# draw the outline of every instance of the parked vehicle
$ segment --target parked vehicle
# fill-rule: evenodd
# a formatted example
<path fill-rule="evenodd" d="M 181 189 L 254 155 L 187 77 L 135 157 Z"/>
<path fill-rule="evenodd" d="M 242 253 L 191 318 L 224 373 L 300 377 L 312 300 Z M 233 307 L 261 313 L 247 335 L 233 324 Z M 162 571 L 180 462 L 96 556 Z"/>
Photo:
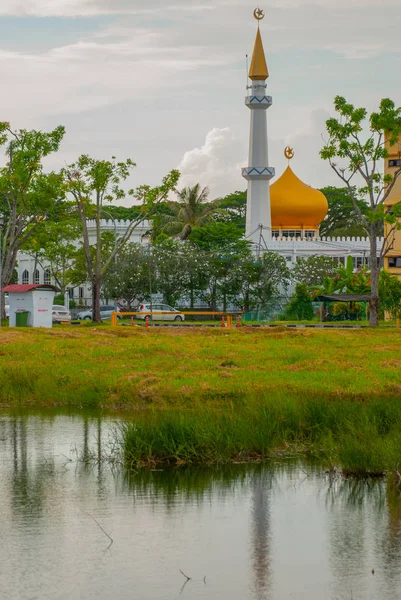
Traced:
<path fill-rule="evenodd" d="M 185 315 L 181 313 L 176 309 L 168 305 L 162 304 L 142 304 L 137 308 L 137 312 L 151 313 L 148 318 L 155 320 L 180 321 L 185 321 Z M 142 315 L 135 315 L 139 319 L 146 319 L 146 314 Z"/>
<path fill-rule="evenodd" d="M 100 316 L 102 320 L 111 319 L 112 312 L 120 312 L 120 308 L 113 305 L 105 305 L 100 307 Z M 77 319 L 82 320 L 92 320 L 92 310 L 90 309 L 88 310 L 79 312 L 77 315 Z M 119 315 L 118 318 L 122 318 Z"/>
<path fill-rule="evenodd" d="M 71 312 L 67 310 L 64 306 L 57 305 L 53 305 L 52 308 L 52 322 L 56 324 L 56 323 L 67 322 L 71 322 Z"/>

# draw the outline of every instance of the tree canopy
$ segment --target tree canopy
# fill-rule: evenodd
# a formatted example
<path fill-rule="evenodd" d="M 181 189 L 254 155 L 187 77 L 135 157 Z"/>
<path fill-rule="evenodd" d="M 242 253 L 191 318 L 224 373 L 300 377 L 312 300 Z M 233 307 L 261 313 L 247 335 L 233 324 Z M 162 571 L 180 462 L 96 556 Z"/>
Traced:
<path fill-rule="evenodd" d="M 53 171 L 46 172 L 43 165 L 44 159 L 58 150 L 65 133 L 64 127 L 60 126 L 48 133 L 40 131 L 23 129 L 16 131 L 12 130 L 9 123 L 3 121 L 0 125 L 0 145 L 4 147 L 6 160 L 6 164 L 0 168 L 0 213 L 4 219 L 2 230 L 2 279 L 0 287 L 9 284 L 13 276 L 18 252 L 50 217 L 56 218 L 66 210 L 64 195 L 63 179 L 61 175 Z"/>
<path fill-rule="evenodd" d="M 380 268 L 383 263 L 383 257 L 388 251 L 393 231 L 400 227 L 401 203 L 393 205 L 391 212 L 386 211 L 384 204 L 392 190 L 396 181 L 401 174 L 401 167 L 395 170 L 393 175 L 388 174 L 384 175 L 381 169 L 382 161 L 388 157 L 388 146 L 397 143 L 401 132 L 401 107 L 396 107 L 394 102 L 386 97 L 381 101 L 378 109 L 369 115 L 366 109 L 354 106 L 341 96 L 335 96 L 334 105 L 337 116 L 326 120 L 326 129 L 328 137 L 320 153 L 322 159 L 327 160 L 334 171 L 347 188 L 353 204 L 356 217 L 368 234 L 370 241 L 370 251 L 369 255 L 371 274 L 370 325 L 378 326 L 379 296 L 378 284 Z M 384 243 L 379 251 L 377 245 L 377 237 L 383 230 L 384 221 L 386 223 Z M 364 200 L 368 207 L 366 214 L 361 208 L 359 200 Z M 377 260 L 378 254 L 380 258 L 378 265 Z"/>
<path fill-rule="evenodd" d="M 347 187 L 340 187 L 329 186 L 319 190 L 326 196 L 328 203 L 328 213 L 325 219 L 320 225 L 319 230 L 320 236 L 329 237 L 354 236 L 365 237 L 367 233 L 363 222 L 355 210 L 353 199 Z M 356 198 L 355 201 L 362 214 L 367 216 L 368 208 L 367 204 L 363 199 Z"/>

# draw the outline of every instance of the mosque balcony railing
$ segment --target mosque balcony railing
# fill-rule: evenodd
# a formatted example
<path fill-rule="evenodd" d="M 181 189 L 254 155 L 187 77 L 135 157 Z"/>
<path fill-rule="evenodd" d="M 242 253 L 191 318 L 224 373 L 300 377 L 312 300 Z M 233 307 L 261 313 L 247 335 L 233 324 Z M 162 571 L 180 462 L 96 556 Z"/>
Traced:
<path fill-rule="evenodd" d="M 245 98 L 245 104 L 250 108 L 261 108 L 265 109 L 270 107 L 272 104 L 272 97 L 267 95 L 261 96 L 256 95 L 251 91 Z"/>
<path fill-rule="evenodd" d="M 369 238 L 355 236 L 357 237 L 348 237 L 344 236 L 340 237 L 281 237 L 273 236 L 269 243 L 269 247 L 274 250 L 281 250 L 286 246 L 293 247 L 294 245 L 311 248 L 315 248 L 317 254 L 321 248 L 322 249 L 329 246 L 334 247 L 354 249 L 368 250 L 370 246 Z M 377 240 L 377 246 L 379 253 L 383 243 L 383 238 L 379 237 Z"/>
<path fill-rule="evenodd" d="M 242 169 L 242 176 L 247 180 L 269 180 L 275 176 L 275 169 L 272 167 L 246 167 Z"/>

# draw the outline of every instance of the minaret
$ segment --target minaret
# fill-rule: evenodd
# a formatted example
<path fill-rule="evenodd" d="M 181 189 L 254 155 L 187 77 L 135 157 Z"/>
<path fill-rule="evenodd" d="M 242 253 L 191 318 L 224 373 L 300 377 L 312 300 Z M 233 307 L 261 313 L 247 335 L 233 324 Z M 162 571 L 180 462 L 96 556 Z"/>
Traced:
<path fill-rule="evenodd" d="M 266 110 L 272 105 L 272 98 L 266 95 L 266 81 L 269 76 L 258 22 L 258 27 L 249 74 L 249 77 L 252 81 L 252 85 L 247 88 L 249 92 L 245 100 L 245 104 L 251 111 L 249 155 L 248 167 L 242 169 L 242 175 L 248 182 L 246 224 L 246 238 L 256 244 L 260 246 L 262 238 L 266 241 L 271 239 L 271 219 L 269 181 L 275 174 L 274 168 L 268 167 L 267 125 Z M 259 21 L 264 18 L 263 10 L 255 9 L 254 16 Z"/>

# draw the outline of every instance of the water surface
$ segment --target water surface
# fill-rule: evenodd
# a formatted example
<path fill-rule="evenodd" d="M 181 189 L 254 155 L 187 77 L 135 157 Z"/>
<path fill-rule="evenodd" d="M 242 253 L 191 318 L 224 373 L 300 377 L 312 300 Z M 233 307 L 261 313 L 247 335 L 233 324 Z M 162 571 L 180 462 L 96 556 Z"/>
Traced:
<path fill-rule="evenodd" d="M 197 469 L 129 473 L 105 460 L 112 442 L 113 420 L 55 415 L 1 414 L 0 422 L 0 597 L 11 600 L 124 599 L 165 599 L 278 600 L 289 598 L 301 600 L 344 599 L 396 600 L 401 596 L 401 503 L 397 488 L 385 481 L 356 482 L 352 480 L 331 480 L 319 469 L 285 461 L 260 465 L 235 465 L 217 470 Z M 187 583 L 180 570 L 192 578 Z"/>

